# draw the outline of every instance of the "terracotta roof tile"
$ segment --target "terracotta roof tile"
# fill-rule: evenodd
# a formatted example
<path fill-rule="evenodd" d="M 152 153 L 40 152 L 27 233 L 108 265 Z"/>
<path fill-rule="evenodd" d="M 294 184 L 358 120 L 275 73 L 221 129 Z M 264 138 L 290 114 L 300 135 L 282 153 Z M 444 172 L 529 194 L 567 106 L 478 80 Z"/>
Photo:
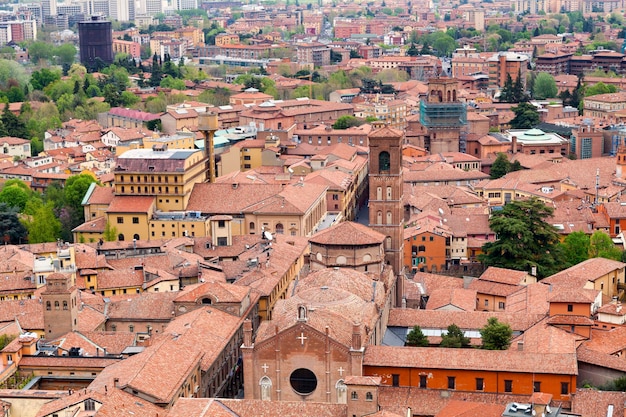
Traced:
<path fill-rule="evenodd" d="M 203 371 L 207 372 L 216 361 L 231 342 L 242 325 L 242 319 L 222 311 L 216 308 L 205 306 L 178 317 L 168 324 L 164 331 L 165 332 L 179 335 L 178 338 L 186 339 L 185 343 L 190 347 L 186 350 L 186 354 L 193 355 L 199 352 L 202 356 L 201 363 L 201 367 Z"/>
<path fill-rule="evenodd" d="M 585 417 L 606 417 L 609 413 L 609 407 L 615 407 L 613 412 L 615 416 L 620 416 L 624 415 L 624 408 L 623 404 L 626 404 L 626 392 L 604 391 L 600 391 L 593 389 L 578 388 L 572 398 L 572 412 Z"/>
<path fill-rule="evenodd" d="M 535 323 L 542 319 L 546 315 L 529 315 L 495 312 L 473 311 L 475 312 L 459 311 L 431 310 L 425 310 L 403 309 L 397 308 L 390 311 L 388 326 L 411 328 L 417 324 L 423 328 L 446 329 L 450 324 L 454 323 L 462 329 L 473 330 L 481 329 L 487 322 L 490 317 L 495 317 L 501 322 L 509 324 L 514 331 L 523 331 L 529 328 Z"/>
<path fill-rule="evenodd" d="M 346 413 L 346 405 L 339 404 L 300 402 L 276 401 L 248 400 L 220 399 L 220 402 L 239 417 L 273 417 L 277 416 L 286 417 L 301 417 L 305 416 L 328 417 L 345 417 Z"/>
<path fill-rule="evenodd" d="M 194 185 L 187 208 L 188 210 L 211 214 L 228 214 L 241 213 L 249 206 L 269 198 L 278 194 L 282 188 L 281 185 L 249 184 L 240 184 L 200 183 Z"/>
<path fill-rule="evenodd" d="M 431 310 L 449 310 L 453 308 L 466 311 L 474 311 L 476 307 L 476 291 L 471 289 L 455 288 L 439 288 L 434 290 L 430 293 L 426 309 Z"/>
<path fill-rule="evenodd" d="M 130 298 L 125 295 L 119 296 L 123 299 L 111 302 L 108 307 L 107 314 L 110 319 L 147 319 L 170 320 L 172 316 L 172 311 L 174 311 L 173 302 L 178 293 L 174 292 L 165 292 L 163 293 L 143 293 L 138 296 Z"/>
<path fill-rule="evenodd" d="M 93 400 L 97 405 L 98 411 L 98 415 L 107 416 L 116 414 L 116 410 L 122 409 L 129 413 L 140 415 L 144 413 L 158 413 L 161 409 L 144 400 L 138 398 L 115 388 L 111 388 L 110 392 L 105 393 L 101 393 L 86 389 L 77 391 L 71 395 L 66 395 L 62 397 L 44 404 L 37 413 L 35 417 L 46 417 L 55 414 L 60 414 L 63 410 L 74 407 L 76 410 L 88 399 Z"/>
<path fill-rule="evenodd" d="M 578 368 L 575 354 L 563 354 L 535 353 L 515 350 L 497 351 L 474 349 L 423 348 L 405 347 L 379 346 L 370 345 L 366 347 L 363 362 L 365 366 L 390 367 L 410 367 L 428 369 L 446 369 L 519 372 L 526 373 L 535 373 L 539 368 L 545 373 L 552 373 L 562 375 L 578 375 Z"/>
<path fill-rule="evenodd" d="M 312 243 L 327 245 L 371 245 L 382 244 L 386 236 L 362 224 L 353 222 L 342 222 L 337 225 L 319 232 L 312 236 L 309 240 Z"/>
<path fill-rule="evenodd" d="M 451 400 L 447 404 L 435 417 L 501 417 L 507 406 L 500 404 L 492 404 L 477 402 L 455 400 Z"/>
<path fill-rule="evenodd" d="M 111 202 L 107 211 L 109 213 L 146 213 L 150 211 L 156 201 L 156 197 L 142 196 L 115 196 Z"/>
<path fill-rule="evenodd" d="M 613 271 L 620 270 L 626 266 L 624 263 L 603 258 L 591 258 L 542 280 L 545 284 L 565 285 L 577 288 L 583 287 L 588 282 L 593 282 L 598 278 Z"/>

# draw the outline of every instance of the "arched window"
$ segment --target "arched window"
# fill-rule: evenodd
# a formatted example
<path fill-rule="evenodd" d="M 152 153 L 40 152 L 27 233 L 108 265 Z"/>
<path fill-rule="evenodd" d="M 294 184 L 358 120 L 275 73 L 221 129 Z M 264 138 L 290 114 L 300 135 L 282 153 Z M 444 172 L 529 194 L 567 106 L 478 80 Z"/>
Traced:
<path fill-rule="evenodd" d="M 139 234 L 134 234 L 133 237 L 134 240 L 140 240 L 140 238 Z"/>
<path fill-rule="evenodd" d="M 212 304 L 212 300 L 210 298 L 206 297 L 202 299 L 202 304 Z"/>
<path fill-rule="evenodd" d="M 51 303 L 52 302 L 48 301 L 46 303 L 46 309 L 47 311 L 51 311 Z"/>
<path fill-rule="evenodd" d="M 307 319 L 307 310 L 306 306 L 302 306 L 302 305 L 298 307 L 298 320 L 301 321 L 306 321 Z"/>
<path fill-rule="evenodd" d="M 250 222 L 249 225 L 249 229 L 250 233 L 253 233 L 255 230 L 255 224 L 254 222 Z"/>
<path fill-rule="evenodd" d="M 382 211 L 378 211 L 377 214 L 377 223 L 375 224 L 381 224 L 383 223 L 382 218 Z"/>
<path fill-rule="evenodd" d="M 389 185 L 386 189 L 386 198 L 387 200 L 391 200 L 392 198 L 392 187 L 389 187 Z"/>
<path fill-rule="evenodd" d="M 376 198 L 378 200 L 382 200 L 382 187 L 377 187 L 377 191 Z"/>
<path fill-rule="evenodd" d="M 447 91 L 447 101 L 450 102 L 451 100 L 451 92 L 449 91 Z"/>
<path fill-rule="evenodd" d="M 385 242 L 385 249 L 391 249 L 391 237 L 386 237 Z"/>
<path fill-rule="evenodd" d="M 457 94 L 456 90 L 453 90 L 452 94 L 453 98 L 453 101 L 457 101 Z"/>
<path fill-rule="evenodd" d="M 386 151 L 384 151 L 379 154 L 379 171 L 381 172 L 390 170 L 390 154 Z"/>
<path fill-rule="evenodd" d="M 351 399 L 354 400 L 358 400 L 358 395 L 356 391 L 352 391 L 351 394 Z"/>
<path fill-rule="evenodd" d="M 282 223 L 278 223 L 277 225 L 276 223 L 276 233 L 279 234 L 283 234 L 284 232 L 284 227 Z"/>
<path fill-rule="evenodd" d="M 391 211 L 387 211 L 386 216 L 386 223 L 388 224 L 392 224 L 392 215 Z"/>
<path fill-rule="evenodd" d="M 337 397 L 337 403 L 340 404 L 346 404 L 347 400 L 347 387 L 345 383 L 341 378 L 340 380 L 338 380 L 335 386 Z"/>
<path fill-rule="evenodd" d="M 345 256 L 341 255 L 336 257 L 336 264 L 338 264 L 345 265 L 347 262 L 347 258 Z"/>
<path fill-rule="evenodd" d="M 68 310 L 68 305 L 67 301 L 63 301 L 63 310 Z"/>
<path fill-rule="evenodd" d="M 366 395 L 366 401 L 371 401 L 373 400 L 373 396 L 371 392 L 367 392 Z"/>
<path fill-rule="evenodd" d="M 261 379 L 259 384 L 261 389 L 261 400 L 266 401 L 270 401 L 271 399 L 271 393 L 272 383 L 271 379 L 267 376 L 263 376 Z"/>
<path fill-rule="evenodd" d="M 60 309 L 60 305 L 59 301 L 56 301 L 54 302 L 55 306 L 55 310 L 59 310 Z"/>
<path fill-rule="evenodd" d="M 118 236 L 118 240 L 120 241 L 124 241 L 124 234 L 119 234 Z"/>

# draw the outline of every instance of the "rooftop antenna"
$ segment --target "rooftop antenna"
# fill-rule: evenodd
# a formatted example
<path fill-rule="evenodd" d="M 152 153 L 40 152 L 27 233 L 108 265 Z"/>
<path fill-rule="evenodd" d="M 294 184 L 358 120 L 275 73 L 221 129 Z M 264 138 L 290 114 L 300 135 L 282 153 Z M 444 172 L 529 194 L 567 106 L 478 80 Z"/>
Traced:
<path fill-rule="evenodd" d="M 597 168 L 596 175 L 596 187 L 595 204 L 597 205 L 599 201 L 599 183 L 600 175 L 599 168 Z"/>

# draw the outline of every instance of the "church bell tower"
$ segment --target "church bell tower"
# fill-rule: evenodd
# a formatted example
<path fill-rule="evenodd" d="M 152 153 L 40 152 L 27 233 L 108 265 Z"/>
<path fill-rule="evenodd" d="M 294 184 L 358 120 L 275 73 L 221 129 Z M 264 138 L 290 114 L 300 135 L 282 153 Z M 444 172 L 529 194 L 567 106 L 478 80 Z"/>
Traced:
<path fill-rule="evenodd" d="M 403 236 L 404 225 L 403 202 L 402 145 L 404 136 L 401 131 L 385 126 L 372 131 L 369 136 L 369 227 L 385 235 L 385 262 L 392 267 L 396 278 L 395 306 L 401 307 L 404 296 L 403 249 L 404 245 Z"/>

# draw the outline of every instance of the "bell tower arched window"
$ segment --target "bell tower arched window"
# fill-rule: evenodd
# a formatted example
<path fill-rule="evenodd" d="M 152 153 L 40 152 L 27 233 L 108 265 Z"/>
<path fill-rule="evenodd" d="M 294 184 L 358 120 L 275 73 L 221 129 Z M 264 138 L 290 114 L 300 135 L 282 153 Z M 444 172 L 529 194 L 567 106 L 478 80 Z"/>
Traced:
<path fill-rule="evenodd" d="M 386 171 L 390 171 L 390 156 L 389 152 L 385 151 L 384 151 L 379 154 L 379 171 L 382 172 Z"/>

